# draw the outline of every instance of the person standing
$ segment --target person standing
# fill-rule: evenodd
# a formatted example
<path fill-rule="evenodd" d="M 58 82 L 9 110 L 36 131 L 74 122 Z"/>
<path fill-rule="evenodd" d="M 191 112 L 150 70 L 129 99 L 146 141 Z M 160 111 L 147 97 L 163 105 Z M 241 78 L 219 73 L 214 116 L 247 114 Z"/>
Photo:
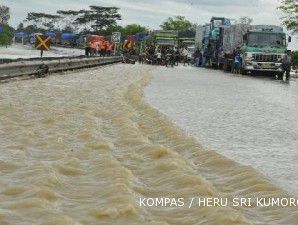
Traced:
<path fill-rule="evenodd" d="M 180 53 L 178 48 L 174 50 L 174 55 L 175 61 L 174 59 L 175 63 L 175 64 L 177 67 L 180 59 Z"/>
<path fill-rule="evenodd" d="M 157 61 L 157 65 L 161 65 L 162 63 L 162 54 L 160 50 L 158 50 L 156 54 Z"/>
<path fill-rule="evenodd" d="M 207 47 L 204 52 L 204 66 L 207 67 L 211 67 L 212 65 L 211 61 L 212 53 L 212 48 L 210 42 L 207 46 Z"/>
<path fill-rule="evenodd" d="M 188 65 L 188 55 L 189 53 L 186 47 L 182 50 L 183 61 L 184 65 L 183 63 L 184 67 L 187 62 Z"/>
<path fill-rule="evenodd" d="M 242 62 L 241 55 L 238 53 L 234 58 L 234 60 L 233 73 L 238 74 L 242 73 L 241 72 L 241 66 Z"/>
<path fill-rule="evenodd" d="M 195 65 L 197 67 L 199 67 L 200 61 L 200 50 L 198 47 L 195 51 L 193 57 L 194 55 Z"/>
<path fill-rule="evenodd" d="M 292 65 L 292 60 L 291 51 L 289 50 L 287 50 L 286 53 L 282 59 L 282 68 L 283 70 L 286 74 L 286 80 L 288 81 L 290 78 L 290 73 Z"/>

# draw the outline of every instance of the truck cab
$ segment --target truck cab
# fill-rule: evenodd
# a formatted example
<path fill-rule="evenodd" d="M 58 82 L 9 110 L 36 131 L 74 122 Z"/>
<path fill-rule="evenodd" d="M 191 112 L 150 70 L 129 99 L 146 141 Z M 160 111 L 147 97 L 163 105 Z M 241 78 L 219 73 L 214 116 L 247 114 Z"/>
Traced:
<path fill-rule="evenodd" d="M 230 26 L 231 24 L 231 20 L 223 17 L 212 17 L 210 23 L 210 38 L 213 40 L 219 40 L 220 38 L 220 33 L 221 35 L 220 29 L 224 26 Z"/>
<path fill-rule="evenodd" d="M 244 42 L 243 51 L 243 61 L 242 65 L 244 72 L 251 71 L 260 71 L 269 72 L 273 74 L 279 74 L 283 72 L 281 66 L 281 62 L 287 48 L 287 44 L 286 35 L 281 27 L 273 26 L 253 26 L 251 30 L 246 33 L 243 38 Z"/>
<path fill-rule="evenodd" d="M 212 17 L 210 23 L 210 30 L 209 37 L 207 41 L 205 39 L 205 49 L 209 46 L 209 51 L 211 55 L 211 64 L 210 66 L 214 68 L 219 68 L 221 63 L 220 64 L 220 60 L 219 56 L 223 43 L 223 29 L 231 25 L 231 20 L 227 18 L 223 17 Z"/>

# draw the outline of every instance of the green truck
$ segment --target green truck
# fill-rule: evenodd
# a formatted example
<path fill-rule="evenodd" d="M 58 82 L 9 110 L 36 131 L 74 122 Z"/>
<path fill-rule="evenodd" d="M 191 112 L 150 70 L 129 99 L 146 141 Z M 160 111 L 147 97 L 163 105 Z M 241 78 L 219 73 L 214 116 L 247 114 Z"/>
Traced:
<path fill-rule="evenodd" d="M 291 38 L 287 39 L 282 27 L 271 25 L 247 25 L 238 24 L 234 25 L 223 27 L 222 34 L 222 47 L 223 51 L 220 55 L 224 57 L 224 68 L 226 69 L 233 66 L 233 58 L 235 55 L 235 51 L 241 52 L 242 60 L 242 65 L 241 69 L 243 74 L 252 73 L 259 71 L 265 73 L 281 76 L 283 73 L 281 66 L 281 62 L 287 48 L 287 44 Z"/>
<path fill-rule="evenodd" d="M 154 43 L 157 46 L 161 46 L 176 47 L 178 43 L 178 33 L 177 31 L 163 30 L 155 30 L 157 31 L 153 31 L 152 35 Z"/>

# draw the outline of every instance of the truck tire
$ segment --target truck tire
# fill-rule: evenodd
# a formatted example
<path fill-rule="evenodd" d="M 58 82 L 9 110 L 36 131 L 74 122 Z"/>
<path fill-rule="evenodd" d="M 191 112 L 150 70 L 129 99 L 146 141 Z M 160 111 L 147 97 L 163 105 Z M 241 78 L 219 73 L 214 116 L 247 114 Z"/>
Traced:
<path fill-rule="evenodd" d="M 241 69 L 241 74 L 243 75 L 247 75 L 248 73 L 248 71 L 244 69 Z"/>
<path fill-rule="evenodd" d="M 279 72 L 278 74 L 277 72 L 277 79 L 279 80 L 283 80 L 283 77 L 284 73 L 283 72 Z"/>

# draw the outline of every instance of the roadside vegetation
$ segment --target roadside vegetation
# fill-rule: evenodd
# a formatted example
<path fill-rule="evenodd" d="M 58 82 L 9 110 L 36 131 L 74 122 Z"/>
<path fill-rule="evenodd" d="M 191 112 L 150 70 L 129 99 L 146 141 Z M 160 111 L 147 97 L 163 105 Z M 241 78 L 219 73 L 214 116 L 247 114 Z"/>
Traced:
<path fill-rule="evenodd" d="M 10 45 L 12 42 L 14 35 L 14 29 L 8 25 L 3 25 L 3 30 L 0 34 L 0 45 L 5 46 Z"/>
<path fill-rule="evenodd" d="M 176 16 L 174 17 L 170 17 L 159 26 L 164 30 L 171 30 L 184 31 L 188 30 L 195 31 L 198 24 L 192 23 L 189 21 L 183 16 Z"/>
<path fill-rule="evenodd" d="M 35 33 L 48 31 L 70 33 L 74 32 L 82 34 L 96 34 L 109 35 L 113 32 L 120 32 L 124 34 L 129 35 L 141 32 L 148 32 L 148 28 L 145 27 L 138 24 L 130 24 L 123 27 L 116 23 L 122 19 L 119 12 L 119 8 L 115 7 L 89 6 L 89 9 L 84 9 L 75 11 L 73 10 L 63 11 L 65 10 L 59 10 L 54 14 L 49 14 L 37 12 L 32 12 L 28 13 L 26 19 L 19 24 L 17 28 L 17 32 Z"/>
<path fill-rule="evenodd" d="M 279 8 L 284 14 L 283 18 L 282 16 L 283 23 L 289 31 L 291 31 L 294 33 L 298 33 L 298 5 L 297 0 L 282 0 Z"/>
<path fill-rule="evenodd" d="M 1 18 L 1 22 L 0 26 L 1 26 L 0 39 L 0 45 L 2 45 L 6 46 L 10 44 L 11 44 L 12 40 L 14 36 L 14 29 L 8 25 L 8 21 L 10 17 L 10 12 L 9 7 L 4 6 L 0 6 Z"/>

